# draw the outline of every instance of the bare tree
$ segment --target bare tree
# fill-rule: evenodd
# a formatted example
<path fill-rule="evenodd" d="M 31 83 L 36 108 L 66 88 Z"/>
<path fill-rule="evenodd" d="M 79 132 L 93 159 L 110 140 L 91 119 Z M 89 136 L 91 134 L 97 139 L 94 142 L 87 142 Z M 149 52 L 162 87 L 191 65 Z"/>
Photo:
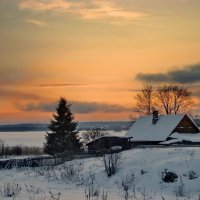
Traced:
<path fill-rule="evenodd" d="M 128 175 L 124 178 L 122 178 L 121 182 L 119 184 L 119 188 L 122 189 L 122 196 L 124 200 L 134 199 L 138 199 L 136 198 L 135 183 L 135 178 L 134 173 Z"/>
<path fill-rule="evenodd" d="M 104 129 L 98 128 L 94 128 L 90 130 L 88 130 L 82 134 L 82 137 L 85 143 L 92 141 L 100 137 L 102 137 L 108 135 L 108 131 L 107 133 Z"/>
<path fill-rule="evenodd" d="M 136 94 L 135 98 L 136 100 L 135 112 L 142 114 L 148 115 L 152 113 L 151 112 L 155 109 L 154 93 L 153 88 L 151 85 L 147 85 L 145 86 L 144 86 L 142 90 Z"/>
<path fill-rule="evenodd" d="M 122 155 L 121 153 L 112 153 L 110 154 L 104 154 L 102 158 L 103 165 L 105 169 L 105 171 L 108 177 L 109 177 L 115 174 L 120 168 L 123 160 Z"/>
<path fill-rule="evenodd" d="M 157 90 L 157 97 L 158 101 L 160 104 L 162 109 L 164 110 L 165 114 L 175 114 L 183 112 L 187 110 L 193 103 L 192 99 L 192 95 L 190 91 L 186 88 L 181 86 L 173 85 L 168 85 L 170 86 L 165 85 L 160 87 Z"/>
<path fill-rule="evenodd" d="M 4 141 L 0 139 L 0 156 L 3 156 L 4 154 Z"/>

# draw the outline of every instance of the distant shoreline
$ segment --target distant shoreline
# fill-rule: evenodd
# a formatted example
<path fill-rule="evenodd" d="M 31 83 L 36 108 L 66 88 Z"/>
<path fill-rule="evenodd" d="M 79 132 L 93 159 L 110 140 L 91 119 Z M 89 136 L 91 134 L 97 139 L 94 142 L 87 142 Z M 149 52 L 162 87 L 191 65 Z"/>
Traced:
<path fill-rule="evenodd" d="M 105 121 L 101 122 L 97 121 L 98 122 L 79 122 L 78 125 L 78 130 L 85 130 L 95 128 L 97 127 L 100 128 L 107 130 L 120 131 L 124 130 L 128 130 L 134 122 L 135 121 Z M 19 124 L 14 124 L 0 125 L 0 132 L 19 132 L 36 131 L 47 131 L 48 129 L 48 124 L 40 123 L 42 124 L 36 123 L 23 123 Z"/>

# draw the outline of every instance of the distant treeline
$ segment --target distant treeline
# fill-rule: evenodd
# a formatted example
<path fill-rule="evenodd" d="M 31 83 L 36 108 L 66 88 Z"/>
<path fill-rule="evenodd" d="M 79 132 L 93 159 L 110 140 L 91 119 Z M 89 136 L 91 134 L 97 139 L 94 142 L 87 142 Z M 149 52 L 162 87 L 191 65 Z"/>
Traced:
<path fill-rule="evenodd" d="M 19 132 L 34 131 L 46 131 L 47 129 L 47 124 L 10 124 L 6 125 L 0 125 L 0 132 Z"/>
<path fill-rule="evenodd" d="M 78 125 L 78 129 L 81 130 L 87 130 L 95 128 L 101 128 L 110 131 L 120 131 L 127 130 L 131 127 L 134 122 L 135 121 L 111 121 L 113 122 L 107 121 L 109 122 L 103 121 L 105 122 L 79 122 Z M 45 131 L 49 130 L 47 128 L 48 124 L 32 124 L 28 123 L 30 124 L 16 124 L 0 125 L 0 132 L 18 132 L 35 131 Z M 195 120 L 195 121 L 200 128 L 200 120 L 198 119 Z"/>
<path fill-rule="evenodd" d="M 108 122 L 104 121 L 106 122 L 79 122 L 78 125 L 78 129 L 81 130 L 87 130 L 95 128 L 101 128 L 107 130 L 113 131 L 117 131 L 128 130 L 134 122 L 132 121 L 116 121 Z M 35 131 L 45 131 L 49 130 L 47 128 L 48 124 L 34 124 L 28 123 L 30 124 L 16 124 L 0 125 L 0 132 L 18 132 Z"/>

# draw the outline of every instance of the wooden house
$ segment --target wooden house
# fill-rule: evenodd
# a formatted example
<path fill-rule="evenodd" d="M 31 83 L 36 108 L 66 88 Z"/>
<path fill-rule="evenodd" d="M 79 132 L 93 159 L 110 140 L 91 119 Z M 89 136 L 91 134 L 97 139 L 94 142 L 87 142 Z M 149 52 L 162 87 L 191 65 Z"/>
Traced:
<path fill-rule="evenodd" d="M 109 136 L 105 136 L 94 140 L 86 144 L 87 148 L 88 146 L 88 151 L 96 151 L 107 150 L 116 149 L 118 148 L 123 150 L 124 149 L 129 149 L 130 147 L 130 137 L 125 137 Z"/>
<path fill-rule="evenodd" d="M 176 142 L 182 142 L 186 141 L 195 142 L 200 142 L 200 132 L 199 128 L 195 123 L 193 119 L 187 114 L 167 115 L 158 115 L 158 111 L 154 111 L 152 115 L 140 117 L 132 126 L 129 130 L 127 135 L 128 137 L 132 137 L 132 143 L 136 145 L 143 144 L 151 144 L 149 145 L 157 144 L 168 141 L 176 138 Z"/>

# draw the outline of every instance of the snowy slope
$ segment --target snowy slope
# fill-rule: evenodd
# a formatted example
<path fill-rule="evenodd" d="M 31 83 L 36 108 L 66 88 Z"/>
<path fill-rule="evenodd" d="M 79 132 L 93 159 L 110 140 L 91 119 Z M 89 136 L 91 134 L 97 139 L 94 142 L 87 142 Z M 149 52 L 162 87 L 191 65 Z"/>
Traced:
<path fill-rule="evenodd" d="M 85 199 L 84 195 L 85 189 L 87 190 L 92 187 L 102 192 L 103 189 L 108 192 L 108 200 L 115 199 L 122 199 L 123 190 L 121 186 L 122 181 L 134 174 L 135 180 L 135 188 L 138 199 L 143 199 L 144 193 L 147 196 L 152 196 L 152 199 L 161 199 L 174 200 L 177 189 L 180 185 L 180 177 L 182 177 L 184 188 L 184 195 L 188 197 L 187 199 L 198 199 L 200 180 L 200 148 L 172 148 L 168 149 L 137 149 L 126 151 L 122 153 L 123 159 L 123 164 L 117 173 L 113 176 L 108 178 L 106 175 L 100 158 L 94 158 L 70 161 L 58 166 L 51 168 L 21 169 L 16 169 L 0 171 L 0 191 L 4 188 L 6 183 L 14 183 L 19 184 L 22 189 L 16 199 L 30 199 L 31 194 L 37 200 L 41 195 L 46 196 L 46 199 L 50 199 L 49 190 L 56 195 L 59 191 L 61 195 L 60 200 L 77 200 Z M 179 176 L 176 183 L 164 183 L 161 178 L 162 176 L 162 172 L 166 169 L 175 173 Z M 29 188 L 41 188 L 41 192 L 35 193 Z M 70 167 L 75 168 L 73 176 L 69 176 Z M 193 171 L 195 174 L 195 179 L 189 179 L 189 174 Z M 185 197 L 181 197 L 177 199 L 185 199 Z M 10 198 L 2 198 L 6 200 Z"/>

